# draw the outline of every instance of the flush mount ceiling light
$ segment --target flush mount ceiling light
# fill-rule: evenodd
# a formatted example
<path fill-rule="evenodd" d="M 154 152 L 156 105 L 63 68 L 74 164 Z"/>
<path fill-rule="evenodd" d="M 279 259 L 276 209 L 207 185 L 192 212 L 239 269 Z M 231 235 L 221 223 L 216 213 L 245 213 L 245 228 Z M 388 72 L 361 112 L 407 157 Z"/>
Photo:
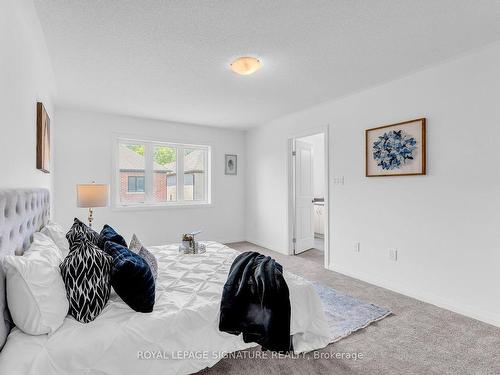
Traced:
<path fill-rule="evenodd" d="M 247 56 L 243 57 L 239 57 L 232 63 L 230 65 L 231 70 L 236 73 L 242 75 L 249 75 L 255 73 L 261 66 L 261 61 L 254 57 Z"/>

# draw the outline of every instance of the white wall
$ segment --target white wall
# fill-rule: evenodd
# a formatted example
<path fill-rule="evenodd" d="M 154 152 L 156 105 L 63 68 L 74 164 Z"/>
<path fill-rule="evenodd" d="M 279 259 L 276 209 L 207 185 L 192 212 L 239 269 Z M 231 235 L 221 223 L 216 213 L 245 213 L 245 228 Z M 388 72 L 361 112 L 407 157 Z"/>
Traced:
<path fill-rule="evenodd" d="M 325 180 L 324 139 L 324 135 L 325 134 L 321 133 L 316 134 L 304 137 L 298 138 L 298 140 L 308 143 L 312 145 L 313 163 L 313 181 L 314 197 L 319 198 L 324 197 L 325 184 Z"/>
<path fill-rule="evenodd" d="M 0 167 L 1 173 L 0 188 L 39 187 L 51 188 L 51 175 L 36 170 L 36 106 L 37 100 L 43 102 L 51 120 L 51 132 L 54 133 L 55 116 L 53 111 L 52 98 L 54 90 L 54 79 L 41 27 L 32 2 L 28 0 L 2 0 L 0 4 L 0 124 Z"/>
<path fill-rule="evenodd" d="M 56 173 L 54 182 L 56 214 L 55 219 L 67 227 L 76 216 L 86 221 L 88 211 L 76 207 L 75 185 L 79 183 L 97 182 L 110 184 L 112 180 L 112 142 L 113 134 L 133 135 L 167 141 L 208 145 L 212 146 L 213 184 L 212 207 L 166 208 L 139 211 L 135 210 L 114 210 L 110 208 L 98 208 L 94 209 L 95 227 L 99 229 L 105 222 L 114 227 L 129 240 L 132 234 L 136 233 L 143 243 L 151 245 L 179 242 L 182 233 L 198 229 L 204 230 L 198 238 L 227 242 L 244 240 L 245 178 L 245 151 L 244 132 L 182 124 L 176 124 L 130 117 L 61 109 L 57 109 L 58 131 L 55 138 L 55 143 L 58 150 L 55 162 Z M 224 155 L 226 154 L 238 154 L 238 176 L 224 175 Z"/>
<path fill-rule="evenodd" d="M 500 326 L 500 158 L 499 151 L 500 129 L 500 45 L 490 48 L 360 93 L 281 118 L 249 132 L 247 140 L 247 153 L 253 157 L 247 165 L 247 239 L 284 253 L 288 253 L 287 180 L 287 138 L 303 132 L 307 128 L 320 127 L 329 124 L 331 239 L 331 268 L 338 271 L 418 298 Z M 379 125 L 388 124 L 425 116 L 428 120 L 428 176 L 369 178 L 364 177 L 364 130 Z M 389 249 L 397 249 L 400 257 L 396 263 L 388 259 Z M 345 185 L 333 185 L 333 175 L 345 177 Z M 352 246 L 355 241 L 361 241 L 361 253 L 355 253 Z"/>

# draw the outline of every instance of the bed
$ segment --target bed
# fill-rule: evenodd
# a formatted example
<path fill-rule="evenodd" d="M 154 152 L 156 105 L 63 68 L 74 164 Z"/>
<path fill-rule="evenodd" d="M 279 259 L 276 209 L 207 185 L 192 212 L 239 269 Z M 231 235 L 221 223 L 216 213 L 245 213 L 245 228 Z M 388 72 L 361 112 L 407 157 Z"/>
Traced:
<path fill-rule="evenodd" d="M 228 353 L 252 347 L 255 343 L 244 343 L 241 337 L 220 332 L 218 328 L 218 317 L 222 289 L 233 260 L 240 253 L 217 242 L 206 242 L 207 250 L 205 254 L 195 255 L 179 255 L 175 244 L 148 248 L 156 255 L 159 265 L 155 307 L 152 313 L 145 314 L 134 312 L 113 292 L 109 301 L 102 313 L 92 322 L 83 325 L 68 315 L 61 327 L 51 335 L 30 336 L 15 327 L 11 331 L 0 354 L 0 374 L 189 374 L 214 365 Z M 7 234 L 10 241 L 0 243 L 0 256 L 16 250 L 19 255 L 29 246 L 30 236 L 47 222 L 50 203 L 46 190 L 0 191 L 0 213 L 4 216 L 0 224 L 1 239 Z M 284 272 L 290 290 L 291 312 L 291 329 L 295 353 L 301 353 L 321 348 L 329 344 L 329 331 L 320 300 L 311 284 L 298 276 Z M 4 290 L 0 289 L 0 297 L 5 301 Z"/>

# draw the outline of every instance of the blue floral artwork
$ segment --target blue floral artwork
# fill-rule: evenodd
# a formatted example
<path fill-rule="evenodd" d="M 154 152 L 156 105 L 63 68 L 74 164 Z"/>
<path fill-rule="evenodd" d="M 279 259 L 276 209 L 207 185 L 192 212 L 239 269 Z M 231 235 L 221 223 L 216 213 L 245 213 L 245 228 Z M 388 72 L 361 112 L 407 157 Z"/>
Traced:
<path fill-rule="evenodd" d="M 402 130 L 393 130 L 382 134 L 384 135 L 379 136 L 377 140 L 373 142 L 373 157 L 379 167 L 385 170 L 389 170 L 398 169 L 405 165 L 408 161 L 413 160 L 414 152 L 417 147 L 417 140 Z"/>

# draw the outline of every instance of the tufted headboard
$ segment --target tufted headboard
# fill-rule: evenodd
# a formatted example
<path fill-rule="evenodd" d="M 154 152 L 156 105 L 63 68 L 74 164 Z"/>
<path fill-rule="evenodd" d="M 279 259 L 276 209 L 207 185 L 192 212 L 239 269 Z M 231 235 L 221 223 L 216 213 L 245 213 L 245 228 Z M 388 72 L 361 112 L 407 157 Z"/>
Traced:
<path fill-rule="evenodd" d="M 0 256 L 16 254 L 21 255 L 30 245 L 33 237 L 33 233 L 40 230 L 48 221 L 50 213 L 50 206 L 49 191 L 46 189 L 10 189 L 6 190 L 0 190 Z"/>
<path fill-rule="evenodd" d="M 10 189 L 4 190 L 0 189 L 0 261 L 3 256 L 16 254 L 21 256 L 32 242 L 33 234 L 38 231 L 49 221 L 50 207 L 49 191 L 46 189 Z M 10 329 L 10 325 L 5 297 L 5 275 L 3 269 L 0 263 L 0 350 L 2 347 L 6 337 Z"/>

